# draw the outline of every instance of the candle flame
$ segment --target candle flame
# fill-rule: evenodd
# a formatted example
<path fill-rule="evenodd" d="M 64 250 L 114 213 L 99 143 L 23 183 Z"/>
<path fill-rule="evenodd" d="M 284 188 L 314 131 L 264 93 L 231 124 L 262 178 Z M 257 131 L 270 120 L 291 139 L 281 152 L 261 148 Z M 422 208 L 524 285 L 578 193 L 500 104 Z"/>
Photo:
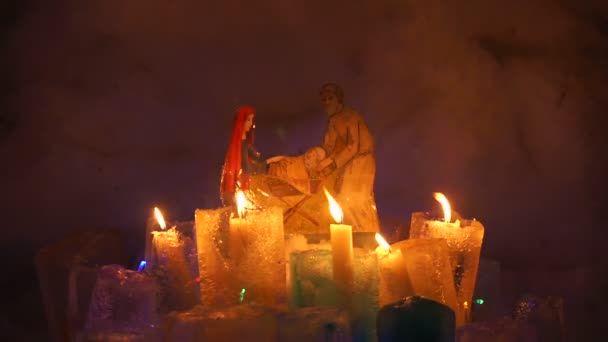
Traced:
<path fill-rule="evenodd" d="M 166 228 L 166 223 L 162 214 L 160 210 L 156 207 L 154 209 L 154 214 L 157 221 L 161 229 L 165 230 Z"/>
<path fill-rule="evenodd" d="M 329 206 L 331 215 L 336 222 L 341 224 L 343 221 L 343 214 L 342 210 L 339 205 L 326 189 L 324 187 L 324 191 L 329 203 Z"/>
<path fill-rule="evenodd" d="M 236 195 L 237 212 L 239 217 L 242 218 L 244 217 L 246 208 L 247 202 L 246 198 L 243 192 L 239 190 Z"/>
<path fill-rule="evenodd" d="M 376 233 L 375 236 L 375 238 L 379 245 L 384 248 L 387 252 L 391 252 L 391 248 L 387 241 L 378 233 Z"/>
<path fill-rule="evenodd" d="M 444 194 L 437 192 L 433 194 L 436 201 L 437 200 L 442 206 L 442 207 L 444 214 L 444 221 L 448 223 L 451 222 L 451 207 L 449 202 Z"/>

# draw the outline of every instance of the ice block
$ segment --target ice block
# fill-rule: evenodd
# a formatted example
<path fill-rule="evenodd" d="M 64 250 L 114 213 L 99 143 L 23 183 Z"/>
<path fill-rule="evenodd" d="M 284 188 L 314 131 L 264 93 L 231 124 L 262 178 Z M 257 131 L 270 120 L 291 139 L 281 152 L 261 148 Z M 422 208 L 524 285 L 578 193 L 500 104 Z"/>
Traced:
<path fill-rule="evenodd" d="M 230 208 L 219 208 L 221 209 L 201 210 L 196 210 L 195 215 L 195 227 L 196 243 L 198 254 L 198 262 L 200 282 L 200 299 L 202 304 L 207 307 L 220 307 L 233 305 L 238 303 L 239 298 L 238 294 L 240 290 L 230 278 L 231 274 L 230 266 L 227 261 L 227 244 L 228 218 L 230 214 Z"/>
<path fill-rule="evenodd" d="M 286 288 L 285 238 L 283 228 L 283 215 L 281 209 L 277 207 L 273 207 L 266 210 L 258 211 L 249 211 L 243 220 L 247 221 L 246 230 L 240 232 L 239 237 L 242 249 L 238 259 L 229 258 L 235 283 L 239 290 L 245 289 L 246 293 L 243 302 L 254 302 L 271 306 L 278 306 L 285 305 L 287 300 Z M 234 243 L 233 239 L 229 243 Z"/>
<path fill-rule="evenodd" d="M 413 293 L 408 295 L 414 295 L 426 297 L 450 307 L 455 313 L 457 326 L 464 323 L 464 316 L 463 311 L 458 302 L 448 254 L 448 248 L 444 239 L 411 239 L 398 242 L 392 245 L 393 250 L 398 249 L 403 253 L 407 272 Z"/>
<path fill-rule="evenodd" d="M 198 303 L 199 297 L 199 290 L 197 281 L 198 271 L 194 274 L 189 261 L 189 257 L 194 247 L 191 239 L 183 235 L 177 231 L 176 227 L 163 231 L 154 231 L 152 241 L 154 259 L 152 263 L 148 268 L 156 279 L 159 286 L 160 296 L 160 312 L 164 313 L 175 310 L 184 310 L 192 307 Z"/>
<path fill-rule="evenodd" d="M 400 341 L 418 341 L 451 342 L 455 341 L 455 316 L 453 311 L 448 307 L 429 299 L 417 296 L 412 296 L 382 307 L 378 313 L 377 324 L 377 334 L 379 342 Z"/>
<path fill-rule="evenodd" d="M 277 341 L 278 330 L 277 325 L 277 312 L 269 308 L 253 304 L 245 304 L 228 307 L 222 310 L 207 310 L 202 305 L 185 312 L 173 312 L 168 315 L 163 325 L 163 335 L 165 341 L 195 342 L 202 341 L 220 341 L 224 342 L 239 341 Z"/>
<path fill-rule="evenodd" d="M 126 269 L 119 265 L 107 265 L 100 269 L 91 300 L 86 326 L 87 333 L 99 331 L 144 331 L 153 327 L 158 323 L 157 310 L 157 299 L 158 293 L 156 284 L 153 278 L 145 274 Z"/>
<path fill-rule="evenodd" d="M 349 316 L 347 312 L 335 308 L 323 307 L 315 307 L 311 308 L 304 308 L 282 313 L 278 317 L 278 341 L 292 341 L 323 342 L 327 341 L 336 342 L 351 342 L 351 336 L 349 320 Z"/>
<path fill-rule="evenodd" d="M 439 219 L 435 220 L 425 213 L 418 212 L 412 214 L 410 233 L 410 239 L 417 239 L 438 238 L 445 239 L 449 250 L 449 254 L 452 271 L 454 275 L 454 282 L 459 303 L 464 308 L 465 321 L 471 321 L 471 316 L 470 316 L 475 285 L 479 264 L 480 252 L 483 240 L 484 232 L 484 227 L 478 220 L 459 220 L 454 223 L 446 223 Z"/>
<path fill-rule="evenodd" d="M 336 287 L 333 281 L 333 275 L 332 254 L 330 249 L 309 249 L 302 251 L 297 251 L 292 253 L 289 260 L 290 270 L 289 306 L 292 308 L 314 307 L 320 307 L 324 306 L 331 307 L 337 305 L 337 300 Z"/>
<path fill-rule="evenodd" d="M 126 264 L 128 260 L 127 253 L 126 240 L 120 231 L 104 229 L 80 232 L 68 235 L 64 239 L 43 248 L 38 252 L 35 258 L 36 270 L 40 285 L 51 338 L 60 341 L 69 340 L 72 333 L 82 329 L 88 310 L 88 299 L 81 299 L 72 312 L 68 310 L 69 279 L 73 279 L 76 296 L 82 298 L 93 291 L 94 281 L 85 281 L 82 277 L 87 275 L 78 271 L 78 269 L 90 268 L 94 269 L 102 265 L 115 263 L 120 264 Z M 70 320 L 67 315 L 71 315 Z"/>
<path fill-rule="evenodd" d="M 353 264 L 354 278 L 353 293 L 351 299 L 352 303 L 351 322 L 353 338 L 356 341 L 375 341 L 376 333 L 376 319 L 379 306 L 379 288 L 378 261 L 377 254 L 360 248 L 354 248 L 354 255 Z"/>

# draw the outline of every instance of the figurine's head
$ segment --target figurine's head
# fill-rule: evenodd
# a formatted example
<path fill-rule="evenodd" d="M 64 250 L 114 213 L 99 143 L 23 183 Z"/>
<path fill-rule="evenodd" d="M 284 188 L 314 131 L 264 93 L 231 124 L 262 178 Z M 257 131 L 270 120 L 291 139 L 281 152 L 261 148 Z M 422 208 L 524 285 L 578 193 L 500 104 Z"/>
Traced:
<path fill-rule="evenodd" d="M 255 111 L 252 107 L 248 106 L 243 106 L 238 109 L 237 114 L 235 118 L 234 128 L 237 130 L 242 130 L 242 135 L 247 135 L 254 127 L 255 129 L 254 123 Z"/>
<path fill-rule="evenodd" d="M 315 146 L 306 151 L 304 155 L 304 159 L 305 167 L 309 170 L 313 170 L 318 165 L 320 161 L 324 159 L 326 154 L 324 149 L 318 146 Z"/>
<path fill-rule="evenodd" d="M 343 109 L 343 105 L 344 95 L 342 88 L 338 85 L 333 83 L 325 83 L 321 88 L 320 92 L 321 102 L 326 113 L 331 116 L 339 112 Z"/>

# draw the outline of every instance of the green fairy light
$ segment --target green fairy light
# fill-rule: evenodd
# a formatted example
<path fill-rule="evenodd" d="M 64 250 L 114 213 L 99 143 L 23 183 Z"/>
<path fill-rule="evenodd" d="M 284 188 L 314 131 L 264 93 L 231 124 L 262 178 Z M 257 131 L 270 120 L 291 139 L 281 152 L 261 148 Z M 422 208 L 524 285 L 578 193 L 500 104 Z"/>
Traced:
<path fill-rule="evenodd" d="M 245 287 L 244 289 L 243 287 L 240 292 L 239 304 L 240 303 L 242 303 L 243 302 L 246 291 Z"/>
<path fill-rule="evenodd" d="M 484 299 L 478 298 L 480 299 L 475 299 L 475 303 L 478 304 L 484 304 Z"/>

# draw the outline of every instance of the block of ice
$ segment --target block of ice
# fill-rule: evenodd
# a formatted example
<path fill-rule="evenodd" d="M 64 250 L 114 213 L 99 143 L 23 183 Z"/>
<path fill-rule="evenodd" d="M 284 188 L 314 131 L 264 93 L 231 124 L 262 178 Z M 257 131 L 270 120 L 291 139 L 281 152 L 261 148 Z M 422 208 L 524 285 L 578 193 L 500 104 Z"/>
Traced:
<path fill-rule="evenodd" d="M 120 231 L 105 229 L 103 230 L 85 231 L 69 235 L 57 242 L 43 248 L 38 252 L 35 258 L 36 270 L 40 285 L 50 333 L 53 339 L 62 341 L 70 339 L 71 334 L 82 329 L 82 326 L 88 312 L 88 297 L 92 291 L 94 281 L 89 281 L 89 276 L 84 269 L 93 269 L 106 264 L 126 264 L 128 260 L 127 253 L 126 240 Z M 68 309 L 68 293 L 78 300 L 72 303 L 72 308 Z M 69 281 L 71 277 L 73 285 L 71 292 L 69 288 Z"/>
<path fill-rule="evenodd" d="M 191 308 L 199 302 L 199 297 L 200 291 L 197 280 L 198 276 L 198 270 L 196 252 L 196 247 L 192 239 L 187 235 L 178 230 L 177 226 L 167 230 L 153 232 L 152 255 L 151 265 L 146 268 L 146 272 L 154 276 L 159 287 L 159 304 L 160 312 L 164 313 L 175 310 L 185 310 Z"/>
<path fill-rule="evenodd" d="M 459 304 L 464 308 L 465 321 L 470 321 L 470 309 L 472 305 L 473 294 L 478 270 L 481 246 L 482 246 L 484 233 L 484 227 L 478 220 L 460 220 L 455 223 L 446 223 L 441 220 L 431 218 L 428 214 L 419 212 L 412 214 L 410 233 L 410 239 L 423 239 L 434 238 L 445 239 L 449 250 L 450 263 L 454 277 L 454 283 Z"/>
<path fill-rule="evenodd" d="M 333 271 L 331 250 L 323 249 L 310 249 L 308 250 L 295 252 L 291 254 L 289 263 L 290 267 L 289 275 L 290 273 L 289 305 L 293 308 L 298 308 L 316 306 L 333 306 L 337 305 L 337 293 L 336 287 L 333 281 Z"/>
<path fill-rule="evenodd" d="M 107 265 L 100 269 L 91 300 L 86 326 L 87 332 L 104 331 L 143 331 L 157 324 L 158 320 L 157 313 L 157 287 L 154 279 L 142 273 L 126 269 L 119 265 Z"/>

